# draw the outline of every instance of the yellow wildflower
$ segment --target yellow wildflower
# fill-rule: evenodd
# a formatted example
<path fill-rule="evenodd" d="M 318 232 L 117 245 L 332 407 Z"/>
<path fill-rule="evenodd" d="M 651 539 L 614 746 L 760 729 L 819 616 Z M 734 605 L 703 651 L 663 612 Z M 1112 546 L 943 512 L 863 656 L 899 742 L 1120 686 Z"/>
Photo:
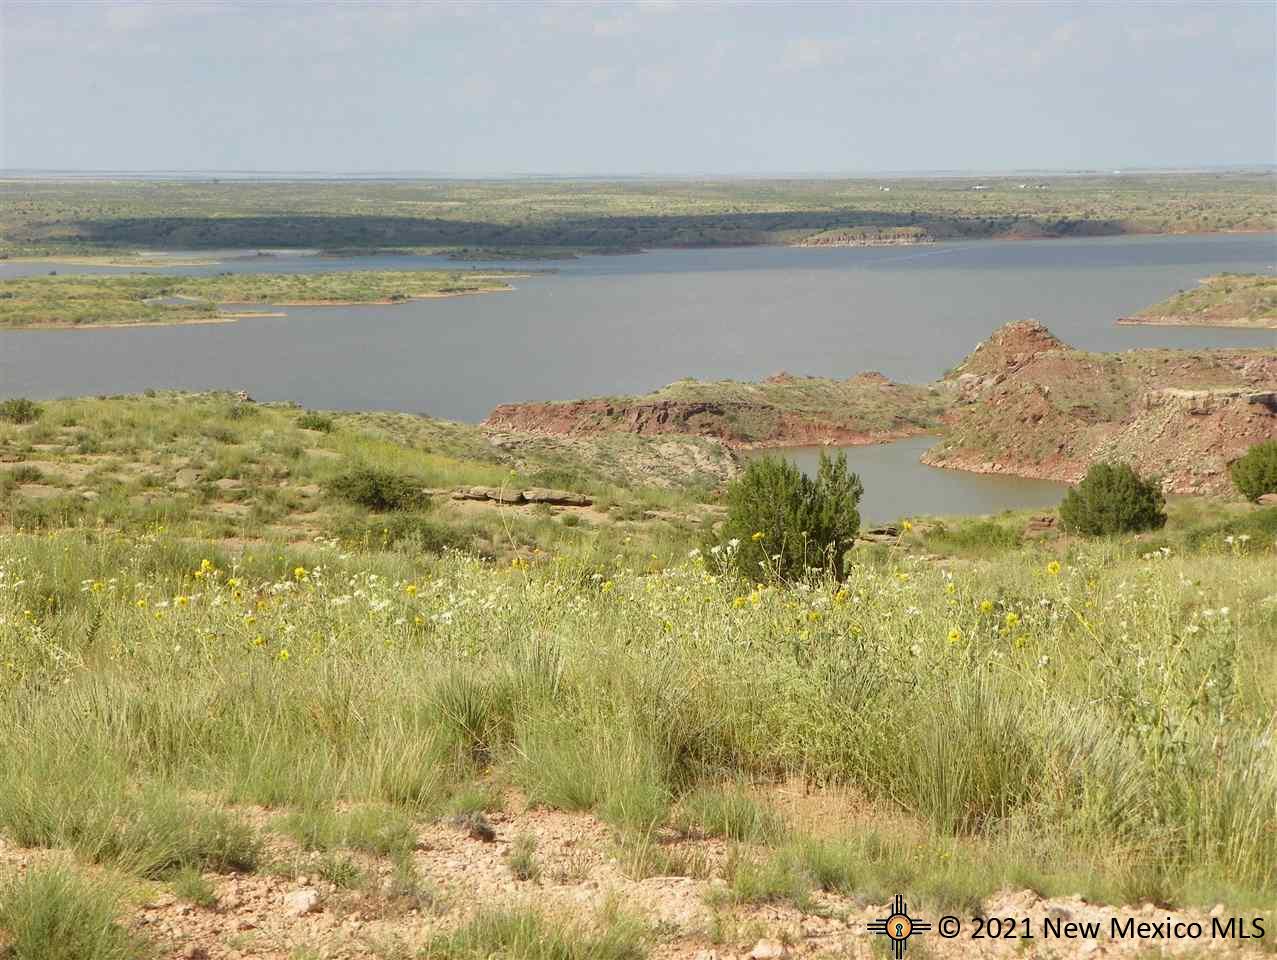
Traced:
<path fill-rule="evenodd" d="M 279 651 L 277 655 L 277 659 L 281 662 L 286 662 L 290 657 L 290 651 L 286 648 L 284 648 Z"/>
<path fill-rule="evenodd" d="M 993 602 L 987 599 L 983 599 L 979 605 L 979 609 L 982 614 L 987 614 L 991 612 L 993 608 Z"/>
<path fill-rule="evenodd" d="M 756 531 L 751 537 L 752 542 L 759 542 L 765 539 L 765 533 L 762 531 Z"/>
<path fill-rule="evenodd" d="M 950 645 L 956 645 L 960 643 L 962 639 L 962 635 L 959 628 L 953 627 L 948 634 L 948 641 Z"/>
<path fill-rule="evenodd" d="M 1014 612 L 1008 612 L 1005 617 L 1006 627 L 1013 628 L 1019 624 L 1020 618 L 1018 614 Z"/>
<path fill-rule="evenodd" d="M 183 607 L 187 606 L 189 603 L 189 599 L 186 595 L 181 595 L 176 597 L 174 602 L 176 606 Z"/>
<path fill-rule="evenodd" d="M 302 566 L 296 566 L 293 571 L 293 576 L 295 580 L 300 581 L 305 579 L 307 575 L 306 569 Z"/>
<path fill-rule="evenodd" d="M 404 588 L 404 592 L 409 596 L 415 596 L 417 592 L 417 588 L 415 584 L 409 583 Z"/>
<path fill-rule="evenodd" d="M 1046 569 L 1047 573 L 1052 576 L 1056 576 L 1060 573 L 1061 567 L 1060 562 L 1053 560 L 1047 564 Z"/>
<path fill-rule="evenodd" d="M 913 527 L 912 523 L 905 519 L 902 523 L 902 529 L 904 532 L 908 532 L 912 531 Z"/>
<path fill-rule="evenodd" d="M 147 606 L 147 600 L 144 598 L 140 598 L 134 603 L 138 609 L 145 609 Z"/>
<path fill-rule="evenodd" d="M 951 582 L 946 583 L 944 592 L 948 595 L 953 595 L 956 591 L 956 587 L 954 583 L 950 581 Z"/>

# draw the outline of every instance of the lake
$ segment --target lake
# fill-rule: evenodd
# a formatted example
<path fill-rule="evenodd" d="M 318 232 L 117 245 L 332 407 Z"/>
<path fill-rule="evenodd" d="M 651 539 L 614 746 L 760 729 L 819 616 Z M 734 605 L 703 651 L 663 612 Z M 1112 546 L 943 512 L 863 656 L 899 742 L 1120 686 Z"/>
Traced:
<path fill-rule="evenodd" d="M 1101 351 L 1143 346 L 1277 345 L 1272 331 L 1121 327 L 1112 322 L 1214 272 L 1274 270 L 1277 236 L 1224 235 L 1203 237 L 1137 237 L 1019 242 L 989 241 L 900 248 L 805 249 L 776 247 L 674 251 L 584 258 L 552 265 L 560 272 L 516 280 L 516 291 L 388 306 L 287 308 L 288 316 L 228 324 L 93 330 L 0 332 L 0 395 L 55 396 L 139 391 L 147 388 L 242 389 L 262 400 L 294 400 L 316 408 L 404 410 L 469 421 L 480 420 L 498 403 L 649 391 L 682 377 L 755 379 L 779 371 L 843 378 L 868 368 L 914 383 L 937 378 L 1002 323 L 1034 316 L 1071 344 Z M 231 260 L 210 267 L 153 269 L 168 274 L 470 267 L 435 257 L 331 258 L 278 256 Z M 0 263 L 0 278 L 31 271 L 32 264 Z M 86 272 L 86 268 L 62 265 L 59 273 Z"/>
<path fill-rule="evenodd" d="M 892 521 L 905 517 L 922 515 L 991 514 L 1014 509 L 1053 509 L 1059 504 L 1069 485 L 1050 481 L 977 474 L 931 467 L 918 462 L 922 453 L 938 441 L 936 437 L 921 436 L 889 443 L 863 446 L 823 448 L 831 454 L 841 450 L 846 454 L 849 468 L 858 475 L 864 487 L 860 510 L 863 525 Z M 789 458 L 806 473 L 814 477 L 822 448 L 795 447 L 750 452 L 750 456 L 775 455 Z"/>

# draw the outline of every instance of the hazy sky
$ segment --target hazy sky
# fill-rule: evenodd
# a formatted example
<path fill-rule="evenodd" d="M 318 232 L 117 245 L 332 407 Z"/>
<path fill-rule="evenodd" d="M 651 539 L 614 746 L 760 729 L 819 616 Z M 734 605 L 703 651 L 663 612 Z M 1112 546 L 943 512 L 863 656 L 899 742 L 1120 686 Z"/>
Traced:
<path fill-rule="evenodd" d="M 476 175 L 500 173 L 603 174 L 829 172 L 1039 168 L 1098 168 L 1256 163 L 1277 160 L 1277 3 L 1248 3 L 713 3 L 706 2 L 506 3 L 32 2 L 0 0 L 0 166 L 62 169 L 420 171 Z"/>

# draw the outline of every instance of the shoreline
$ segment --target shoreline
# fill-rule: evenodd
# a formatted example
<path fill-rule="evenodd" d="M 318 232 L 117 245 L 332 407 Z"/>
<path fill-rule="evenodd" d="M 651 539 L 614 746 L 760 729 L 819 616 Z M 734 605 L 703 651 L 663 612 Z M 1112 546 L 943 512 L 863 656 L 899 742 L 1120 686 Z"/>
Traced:
<path fill-rule="evenodd" d="M 514 292 L 515 288 L 511 286 L 504 286 L 483 289 L 415 294 L 404 299 L 348 300 L 273 301 L 269 306 L 291 307 L 380 306 L 395 306 L 422 300 L 445 299 L 490 293 Z M 255 305 L 260 301 L 225 300 L 218 303 L 229 306 Z"/>
<path fill-rule="evenodd" d="M 723 250 L 768 247 L 811 249 L 842 247 L 911 246 L 987 241 L 994 242 L 1026 242 L 1076 239 L 1099 240 L 1126 237 L 1201 237 L 1264 234 L 1277 234 L 1277 230 L 1267 227 L 1212 230 L 1170 230 L 1154 231 L 1126 230 L 1114 233 L 1080 234 L 1014 234 L 974 237 L 932 237 L 916 240 L 889 240 L 849 243 L 810 243 L 803 240 L 782 243 L 648 244 L 641 247 L 611 250 L 585 249 L 577 251 L 570 257 L 559 255 L 543 258 L 547 261 L 579 259 L 590 256 L 634 255 L 663 250 Z M 250 258 L 237 258 L 202 260 L 164 260 L 124 261 L 85 256 L 68 255 L 51 257 L 31 256 L 17 256 L 0 259 L 0 263 L 39 263 L 121 267 L 192 267 L 217 265 Z M 318 258 L 341 259 L 369 258 L 386 255 L 402 255 L 402 248 L 388 247 L 354 251 L 321 251 L 305 254 Z M 440 251 L 432 254 L 409 254 L 450 258 L 451 254 Z M 457 262 L 495 262 L 490 260 L 471 260 L 457 259 Z"/>
<path fill-rule="evenodd" d="M 1146 317 L 1134 316 L 1120 317 L 1115 321 L 1117 325 L 1213 328 L 1252 330 L 1277 330 L 1277 318 L 1265 318 L 1256 322 L 1241 320 L 1223 320 L 1211 321 L 1202 319 L 1177 317 L 1172 315 Z"/>
<path fill-rule="evenodd" d="M 235 323 L 241 319 L 284 318 L 289 314 L 282 312 L 254 312 L 223 314 L 219 316 L 169 320 L 111 321 L 96 323 L 79 324 L 63 322 L 44 322 L 10 326 L 0 326 L 0 332 L 44 331 L 53 330 L 132 329 L 158 327 L 168 327 L 209 324 Z"/>
<path fill-rule="evenodd" d="M 164 327 L 237 322 L 242 319 L 285 318 L 290 314 L 280 311 L 244 311 L 199 318 L 126 321 L 113 321 L 89 323 L 41 322 L 18 325 L 0 325 L 0 331 L 79 330 L 102 329 L 130 329 L 150 327 Z M 490 293 L 515 292 L 513 285 L 475 290 L 418 294 L 402 300 L 346 301 L 329 300 L 317 301 L 282 301 L 261 306 L 290 307 L 385 306 L 394 306 L 421 300 L 444 299 Z M 223 306 L 258 306 L 258 301 L 218 301 Z"/>

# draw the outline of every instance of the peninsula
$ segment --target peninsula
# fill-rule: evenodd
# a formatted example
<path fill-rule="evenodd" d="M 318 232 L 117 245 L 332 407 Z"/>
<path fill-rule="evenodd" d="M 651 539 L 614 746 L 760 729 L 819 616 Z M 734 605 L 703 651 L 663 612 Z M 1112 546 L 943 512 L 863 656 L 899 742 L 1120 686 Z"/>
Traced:
<path fill-rule="evenodd" d="M 113 276 L 56 274 L 0 280 L 0 328 L 28 329 L 224 322 L 261 314 L 229 313 L 220 305 L 323 306 L 402 303 L 414 300 L 510 290 L 508 280 L 519 274 L 455 271 L 360 271 L 299 274 L 226 274 L 196 277 L 144 275 Z"/>
<path fill-rule="evenodd" d="M 1118 323 L 1125 324 L 1231 327 L 1277 329 L 1277 275 L 1225 273 L 1204 278 L 1195 289 L 1180 292 L 1129 317 L 1120 318 Z"/>

